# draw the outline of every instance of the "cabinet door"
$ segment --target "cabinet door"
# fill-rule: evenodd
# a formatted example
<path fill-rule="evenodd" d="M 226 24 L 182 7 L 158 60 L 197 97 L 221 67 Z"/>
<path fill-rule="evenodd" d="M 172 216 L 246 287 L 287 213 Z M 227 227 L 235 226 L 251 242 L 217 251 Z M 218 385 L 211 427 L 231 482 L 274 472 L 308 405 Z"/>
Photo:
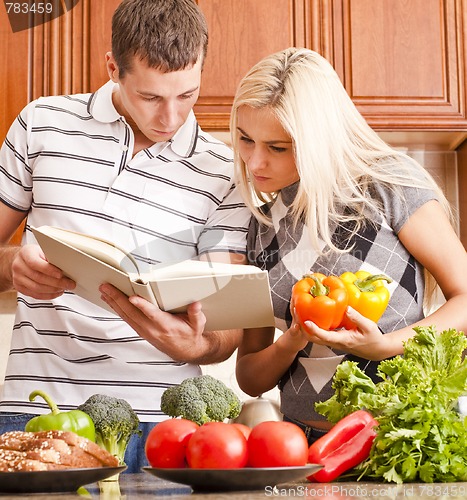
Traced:
<path fill-rule="evenodd" d="M 238 83 L 245 73 L 257 62 L 266 55 L 290 46 L 304 46 L 308 31 L 305 20 L 309 18 L 309 2 L 302 0 L 196 0 L 206 17 L 209 29 L 209 45 L 207 58 L 203 72 L 201 92 L 195 111 L 199 122 L 204 129 L 213 130 L 228 130 L 230 110 Z"/>
<path fill-rule="evenodd" d="M 465 48 L 464 43 L 465 9 L 462 0 L 335 0 L 333 17 L 335 44 L 334 64 L 354 102 L 370 124 L 377 130 L 461 130 L 466 128 Z"/>

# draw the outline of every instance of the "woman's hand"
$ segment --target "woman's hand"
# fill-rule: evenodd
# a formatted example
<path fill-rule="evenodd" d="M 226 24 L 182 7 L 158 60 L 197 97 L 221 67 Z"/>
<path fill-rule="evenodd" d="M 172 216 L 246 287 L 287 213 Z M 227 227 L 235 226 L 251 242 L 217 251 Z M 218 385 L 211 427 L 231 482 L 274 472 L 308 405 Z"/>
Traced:
<path fill-rule="evenodd" d="M 376 323 L 368 319 L 349 306 L 345 315 L 357 326 L 355 328 L 348 330 L 343 329 L 330 331 L 324 330 L 320 328 L 314 323 L 310 321 L 305 321 L 302 328 L 306 334 L 308 341 L 333 348 L 370 360 L 381 360 L 386 358 L 387 344 L 390 339 L 390 334 L 383 335 Z"/>
<path fill-rule="evenodd" d="M 279 336 L 275 343 L 282 353 L 285 352 L 290 353 L 292 362 L 299 350 L 304 349 L 310 340 L 309 340 L 308 335 L 300 326 L 298 322 L 294 321 L 289 329 Z"/>

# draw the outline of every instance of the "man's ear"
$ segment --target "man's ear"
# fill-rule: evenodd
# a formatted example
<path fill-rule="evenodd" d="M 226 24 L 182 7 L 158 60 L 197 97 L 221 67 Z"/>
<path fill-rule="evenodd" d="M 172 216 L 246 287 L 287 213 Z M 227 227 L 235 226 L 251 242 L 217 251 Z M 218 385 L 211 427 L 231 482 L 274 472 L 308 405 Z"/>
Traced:
<path fill-rule="evenodd" d="M 119 70 L 116 62 L 111 52 L 107 52 L 105 56 L 106 62 L 106 66 L 109 77 L 114 83 L 117 83 L 119 79 Z"/>

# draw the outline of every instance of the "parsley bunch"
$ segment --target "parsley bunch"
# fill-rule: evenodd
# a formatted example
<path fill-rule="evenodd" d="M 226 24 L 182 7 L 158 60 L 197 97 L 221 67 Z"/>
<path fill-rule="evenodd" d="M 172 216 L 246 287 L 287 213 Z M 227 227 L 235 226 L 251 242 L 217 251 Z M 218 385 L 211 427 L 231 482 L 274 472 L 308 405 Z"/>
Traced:
<path fill-rule="evenodd" d="M 327 417 L 329 421 L 336 422 L 348 414 L 359 409 L 366 409 L 379 421 L 376 438 L 369 457 L 351 472 L 359 477 L 383 479 L 388 482 L 442 482 L 467 481 L 467 421 L 457 413 L 457 398 L 467 391 L 467 359 L 462 358 L 467 345 L 467 340 L 462 332 L 451 329 L 439 333 L 432 327 L 415 327 L 415 336 L 404 344 L 404 354 L 383 361 L 379 364 L 378 373 L 382 380 L 376 384 L 361 370 L 355 362 L 347 361 L 338 366 L 333 382 L 334 394 L 329 400 L 315 404 L 316 410 Z"/>

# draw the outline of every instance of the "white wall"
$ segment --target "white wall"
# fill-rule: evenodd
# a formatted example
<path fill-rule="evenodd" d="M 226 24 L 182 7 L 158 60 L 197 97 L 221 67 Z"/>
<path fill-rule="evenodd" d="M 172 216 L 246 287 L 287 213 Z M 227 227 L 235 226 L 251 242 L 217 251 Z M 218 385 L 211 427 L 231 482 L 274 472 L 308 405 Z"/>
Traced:
<path fill-rule="evenodd" d="M 16 305 L 16 297 L 14 293 L 0 293 L 0 393 L 2 388 L 10 345 L 12 326 L 13 328 L 14 313 Z"/>

